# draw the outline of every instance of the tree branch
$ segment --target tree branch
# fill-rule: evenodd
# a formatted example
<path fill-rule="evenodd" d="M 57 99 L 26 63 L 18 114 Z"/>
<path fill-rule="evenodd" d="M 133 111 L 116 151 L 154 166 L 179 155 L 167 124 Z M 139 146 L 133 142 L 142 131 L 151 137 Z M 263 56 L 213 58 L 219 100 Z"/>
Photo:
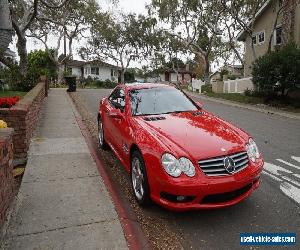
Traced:
<path fill-rule="evenodd" d="M 49 4 L 45 1 L 44 0 L 40 0 L 41 3 L 45 6 L 52 9 L 58 9 L 66 5 L 71 1 L 69 0 L 64 0 L 61 4 L 57 5 L 53 5 Z"/>
<path fill-rule="evenodd" d="M 33 7 L 33 11 L 30 15 L 29 19 L 23 28 L 23 32 L 25 32 L 30 26 L 33 21 L 36 17 L 37 16 L 38 0 L 34 0 Z"/>

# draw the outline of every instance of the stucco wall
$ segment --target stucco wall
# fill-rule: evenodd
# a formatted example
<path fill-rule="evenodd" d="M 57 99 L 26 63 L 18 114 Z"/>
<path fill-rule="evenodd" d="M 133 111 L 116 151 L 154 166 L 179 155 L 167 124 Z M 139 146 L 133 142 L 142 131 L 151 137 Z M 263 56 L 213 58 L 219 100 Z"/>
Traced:
<path fill-rule="evenodd" d="M 95 66 L 87 65 L 84 68 L 84 78 L 88 78 L 89 76 L 93 78 L 94 80 L 94 78 L 99 80 L 104 81 L 108 79 L 112 81 L 117 81 L 118 79 L 118 75 L 117 70 L 113 68 L 97 66 L 99 67 L 99 75 L 93 74 L 91 74 L 91 67 L 93 67 Z M 111 70 L 112 68 L 114 72 L 114 76 L 112 78 L 111 74 Z M 86 72 L 86 69 L 88 69 L 88 72 Z M 97 67 L 96 65 L 95 67 Z"/>
<path fill-rule="evenodd" d="M 261 16 L 256 19 L 254 27 L 254 31 L 253 34 L 263 31 L 265 31 L 265 41 L 261 44 L 254 45 L 255 51 L 257 58 L 265 54 L 267 51 L 270 37 L 273 32 L 273 29 L 276 17 L 277 10 L 276 10 L 272 7 L 268 7 Z M 251 46 L 251 40 L 250 36 L 247 36 L 245 43 L 245 63 L 244 76 L 247 77 L 251 76 L 252 68 L 252 64 L 254 60 L 254 58 Z M 282 17 L 280 15 L 277 24 L 280 25 L 282 21 Z M 274 38 L 273 36 L 272 43 L 272 49 L 274 49 Z"/>
<path fill-rule="evenodd" d="M 79 77 L 81 77 L 81 69 L 77 67 L 72 67 L 72 75 Z"/>

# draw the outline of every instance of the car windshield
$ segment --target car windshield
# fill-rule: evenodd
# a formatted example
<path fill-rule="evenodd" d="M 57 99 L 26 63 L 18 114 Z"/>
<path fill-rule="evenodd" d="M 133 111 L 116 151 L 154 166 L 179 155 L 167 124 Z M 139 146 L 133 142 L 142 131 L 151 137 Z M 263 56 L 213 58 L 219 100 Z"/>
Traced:
<path fill-rule="evenodd" d="M 153 115 L 170 113 L 187 111 L 196 110 L 198 109 L 193 102 L 188 99 L 182 92 L 174 88 L 158 87 L 153 87 L 155 88 L 141 89 L 131 90 L 129 93 L 131 108 L 131 112 L 133 116 L 144 115 Z"/>

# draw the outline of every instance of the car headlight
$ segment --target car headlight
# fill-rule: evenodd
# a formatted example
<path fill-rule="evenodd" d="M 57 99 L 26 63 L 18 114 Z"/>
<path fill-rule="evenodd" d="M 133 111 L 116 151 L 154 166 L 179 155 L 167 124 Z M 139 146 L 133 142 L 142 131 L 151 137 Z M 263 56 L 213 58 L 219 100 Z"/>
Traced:
<path fill-rule="evenodd" d="M 188 159 L 184 157 L 180 158 L 179 160 L 174 156 L 172 154 L 166 153 L 162 155 L 161 162 L 164 169 L 168 174 L 174 177 L 179 177 L 183 171 L 187 176 L 192 177 L 195 175 L 195 168 L 191 161 Z"/>
<path fill-rule="evenodd" d="M 260 156 L 258 148 L 256 144 L 252 138 L 250 138 L 248 144 L 246 146 L 247 153 L 252 162 L 255 162 Z"/>
<path fill-rule="evenodd" d="M 184 157 L 183 157 L 179 159 L 179 161 L 181 168 L 182 172 L 184 172 L 187 176 L 191 177 L 195 176 L 195 168 L 192 162 L 188 159 Z"/>

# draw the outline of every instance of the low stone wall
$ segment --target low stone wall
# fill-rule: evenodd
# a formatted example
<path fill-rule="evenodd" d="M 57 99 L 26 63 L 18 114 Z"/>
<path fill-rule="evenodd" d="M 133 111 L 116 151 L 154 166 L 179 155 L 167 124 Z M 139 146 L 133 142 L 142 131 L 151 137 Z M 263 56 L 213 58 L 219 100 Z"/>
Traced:
<path fill-rule="evenodd" d="M 46 79 L 44 78 L 42 82 L 39 83 L 20 100 L 16 105 L 11 108 L 0 109 L 0 119 L 5 121 L 8 125 L 8 127 L 14 128 L 13 140 L 14 150 L 14 165 L 26 163 L 27 157 L 27 152 L 29 148 L 31 138 L 38 119 L 40 110 L 45 96 L 47 96 L 48 86 Z"/>
<path fill-rule="evenodd" d="M 7 212 L 11 203 L 13 199 L 14 193 L 14 189 L 13 166 L 12 162 L 13 160 L 13 144 L 12 139 L 13 133 L 13 129 L 9 128 L 0 129 L 0 232 L 4 223 Z"/>

